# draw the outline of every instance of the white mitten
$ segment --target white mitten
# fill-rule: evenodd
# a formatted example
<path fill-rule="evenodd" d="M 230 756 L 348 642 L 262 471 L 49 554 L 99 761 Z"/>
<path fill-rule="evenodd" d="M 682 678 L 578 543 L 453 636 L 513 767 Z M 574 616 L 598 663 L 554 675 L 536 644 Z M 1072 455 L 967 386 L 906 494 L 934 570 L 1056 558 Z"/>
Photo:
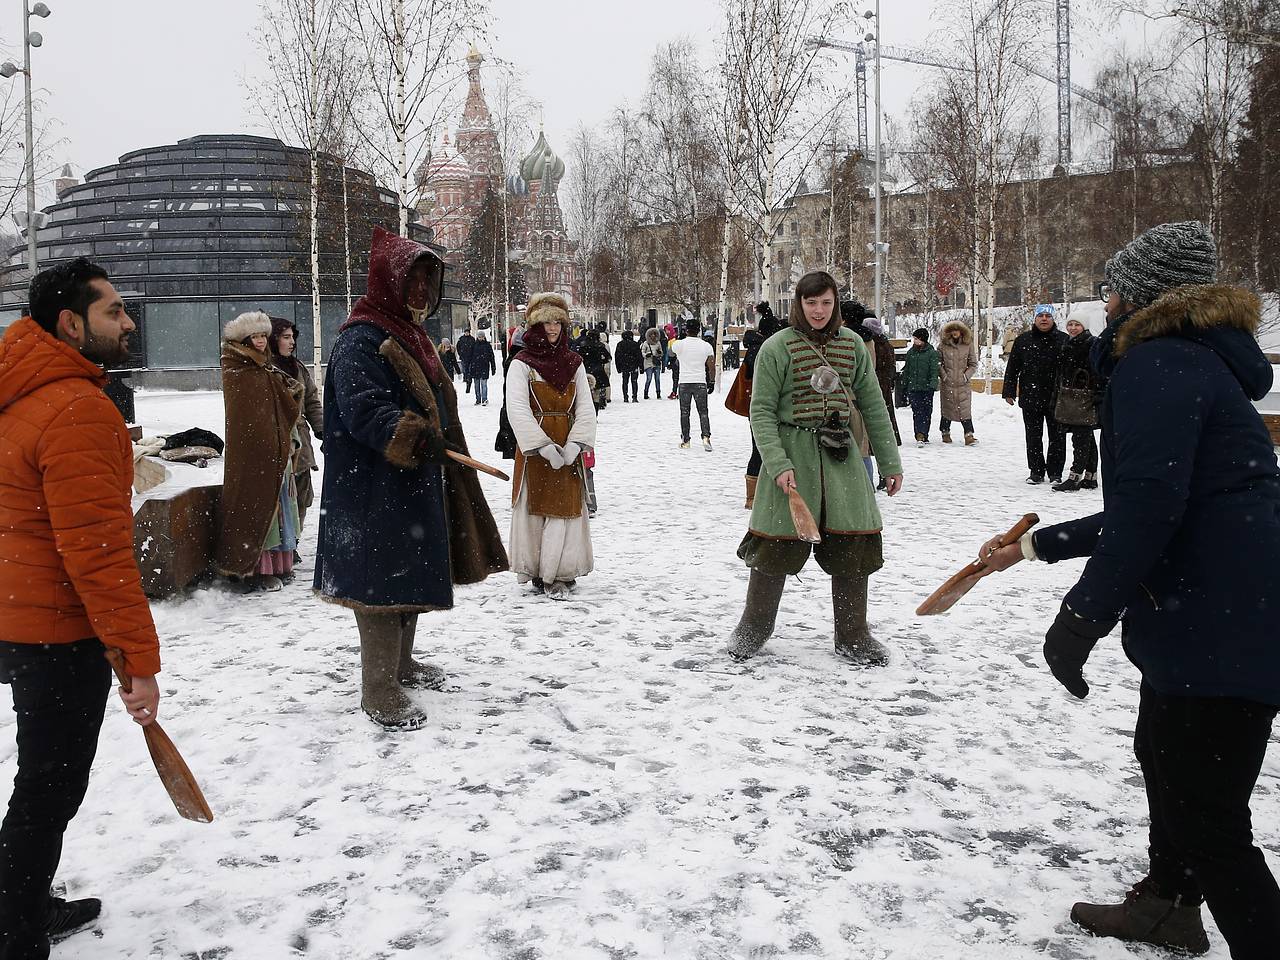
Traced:
<path fill-rule="evenodd" d="M 560 470 L 565 464 L 563 453 L 560 447 L 553 443 L 550 443 L 540 448 L 536 451 L 544 457 L 554 470 Z"/>
<path fill-rule="evenodd" d="M 563 445 L 561 449 L 566 466 L 574 466 L 581 451 L 580 445 L 575 442 L 570 441 Z"/>

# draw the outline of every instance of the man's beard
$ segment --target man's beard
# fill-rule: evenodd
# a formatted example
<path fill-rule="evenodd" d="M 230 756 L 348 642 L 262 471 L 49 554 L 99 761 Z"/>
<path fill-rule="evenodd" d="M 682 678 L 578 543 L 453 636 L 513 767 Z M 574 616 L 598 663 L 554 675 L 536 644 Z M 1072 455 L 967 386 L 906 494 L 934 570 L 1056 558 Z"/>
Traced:
<path fill-rule="evenodd" d="M 108 369 L 126 361 L 129 355 L 127 334 L 117 338 L 103 337 L 86 330 L 86 342 L 80 349 L 81 354 L 87 359 Z"/>

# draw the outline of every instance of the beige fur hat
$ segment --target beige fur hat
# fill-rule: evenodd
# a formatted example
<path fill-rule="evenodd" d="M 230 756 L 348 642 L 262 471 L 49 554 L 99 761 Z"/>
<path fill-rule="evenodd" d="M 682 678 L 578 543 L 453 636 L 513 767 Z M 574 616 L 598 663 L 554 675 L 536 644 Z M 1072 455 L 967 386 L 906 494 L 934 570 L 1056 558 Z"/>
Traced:
<path fill-rule="evenodd" d="M 569 309 L 567 303 L 561 295 L 554 293 L 540 293 L 530 299 L 526 308 L 525 317 L 526 328 L 539 324 L 558 321 L 562 324 L 567 325 L 569 321 Z"/>
<path fill-rule="evenodd" d="M 269 336 L 272 332 L 272 321 L 268 314 L 260 311 L 250 311 L 239 315 L 225 325 L 223 333 L 223 339 L 231 342 L 240 342 L 256 334 L 264 334 Z"/>

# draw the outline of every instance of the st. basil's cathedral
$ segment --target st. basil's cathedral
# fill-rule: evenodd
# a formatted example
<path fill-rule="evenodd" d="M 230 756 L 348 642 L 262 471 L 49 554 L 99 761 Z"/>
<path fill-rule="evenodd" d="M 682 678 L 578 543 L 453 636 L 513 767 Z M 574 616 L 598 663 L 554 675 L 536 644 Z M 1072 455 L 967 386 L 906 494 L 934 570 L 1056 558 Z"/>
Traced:
<path fill-rule="evenodd" d="M 574 304 L 578 288 L 577 243 L 568 237 L 558 199 L 558 187 L 565 173 L 565 164 L 549 146 L 542 132 L 514 175 L 504 177 L 499 142 L 481 84 L 482 55 L 473 47 L 468 56 L 468 94 L 454 145 L 446 132 L 442 143 L 418 169 L 416 176 L 420 193 L 419 212 L 423 222 L 432 227 L 436 241 L 447 248 L 446 262 L 460 265 L 473 226 L 480 216 L 487 188 L 505 192 L 510 239 L 510 256 L 517 257 L 523 269 L 527 292 L 555 291 Z"/>

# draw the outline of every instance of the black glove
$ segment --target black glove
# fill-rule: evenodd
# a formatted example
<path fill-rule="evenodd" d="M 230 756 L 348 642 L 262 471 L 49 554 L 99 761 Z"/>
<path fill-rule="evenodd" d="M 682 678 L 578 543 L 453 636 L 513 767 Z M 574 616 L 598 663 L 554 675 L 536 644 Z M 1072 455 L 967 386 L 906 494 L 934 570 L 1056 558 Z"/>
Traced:
<path fill-rule="evenodd" d="M 445 464 L 450 462 L 446 454 L 449 446 L 442 433 L 430 429 L 424 436 L 419 449 L 428 462 L 439 464 Z"/>
<path fill-rule="evenodd" d="M 1045 660 L 1054 676 L 1071 694 L 1082 699 L 1088 695 L 1089 686 L 1083 677 L 1082 669 L 1098 640 L 1110 633 L 1115 626 L 1115 622 L 1099 622 L 1087 620 L 1074 613 L 1064 600 L 1056 618 L 1046 634 L 1043 652 Z"/>

